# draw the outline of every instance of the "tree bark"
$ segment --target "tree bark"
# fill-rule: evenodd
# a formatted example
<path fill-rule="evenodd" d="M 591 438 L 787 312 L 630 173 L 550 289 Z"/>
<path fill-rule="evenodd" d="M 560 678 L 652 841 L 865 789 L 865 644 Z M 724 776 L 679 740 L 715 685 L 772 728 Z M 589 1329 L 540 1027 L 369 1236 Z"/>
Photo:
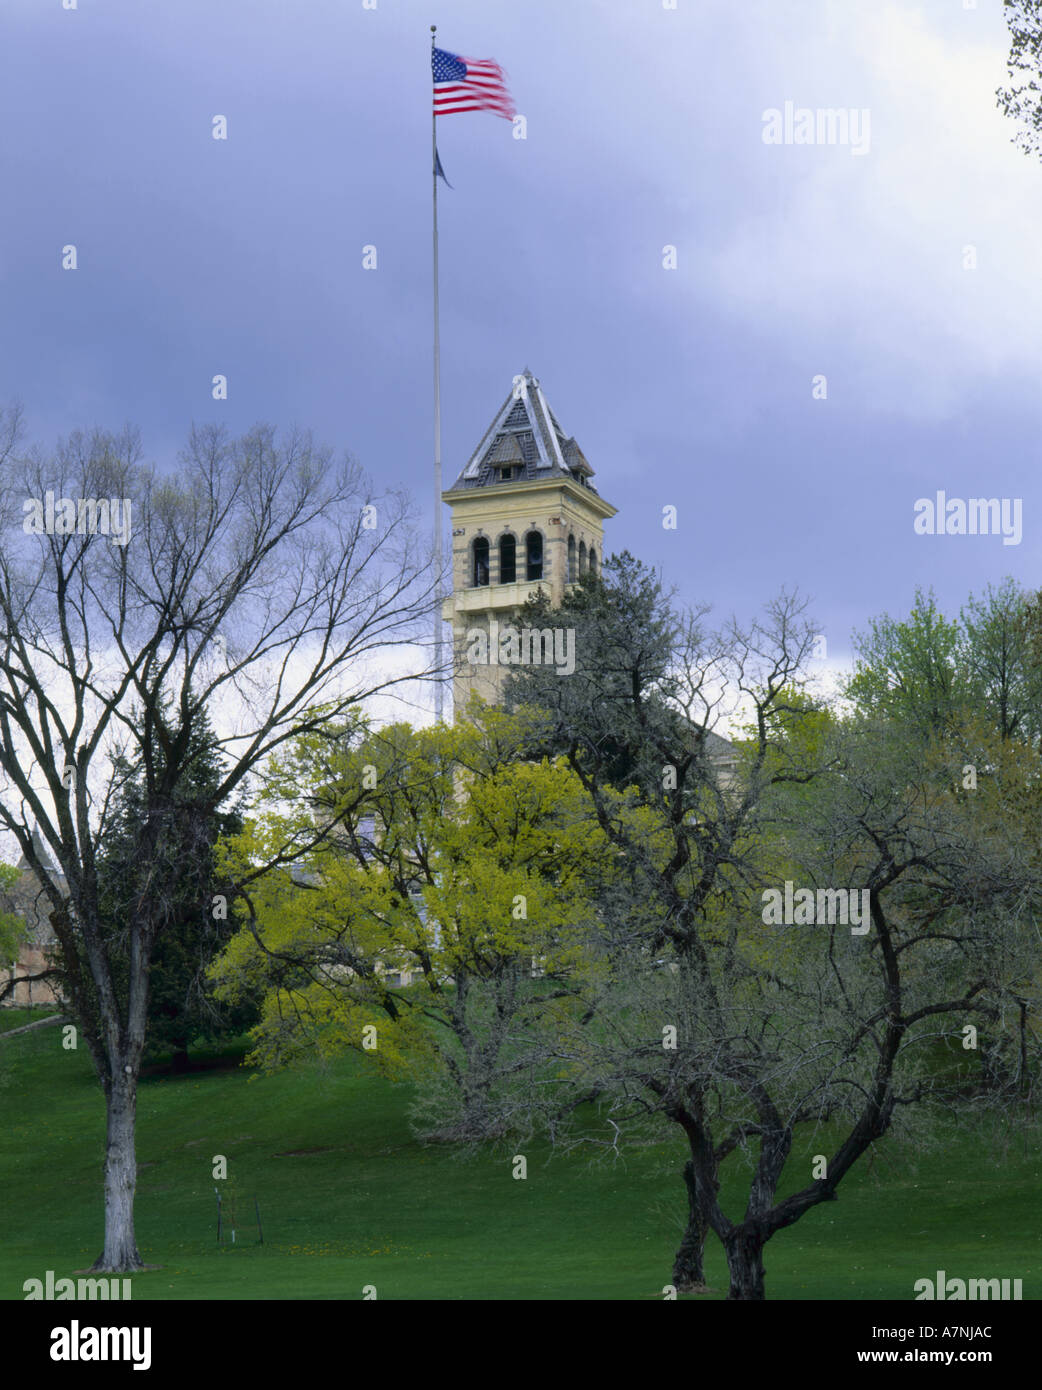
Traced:
<path fill-rule="evenodd" d="M 762 1256 L 765 1241 L 762 1233 L 759 1229 L 744 1224 L 735 1228 L 723 1239 L 730 1276 L 730 1285 L 727 1297 L 729 1301 L 761 1301 L 765 1299 L 764 1283 L 765 1273 Z"/>
<path fill-rule="evenodd" d="M 690 1292 L 705 1288 L 704 1261 L 704 1248 L 708 1223 L 701 1211 L 698 1199 L 693 1161 L 689 1160 L 684 1165 L 684 1178 L 688 1199 L 689 1214 L 687 1226 L 675 1257 L 671 1281 L 678 1292 Z"/>
<path fill-rule="evenodd" d="M 1023 1097 L 1029 1096 L 1031 1089 L 1027 1042 L 1027 1001 L 1018 998 L 1019 1014 L 1019 1042 L 1020 1056 L 1019 1060 L 1020 1082 L 1020 1092 Z"/>
<path fill-rule="evenodd" d="M 981 1045 L 980 1052 L 981 1078 L 981 1091 L 992 1097 L 1005 1092 L 1012 1094 L 1018 1090 L 1020 1083 L 1017 1073 L 1017 1066 L 1004 1054 L 1000 1042 Z"/>
<path fill-rule="evenodd" d="M 136 1185 L 135 1121 L 136 1105 L 136 1076 L 123 1074 L 111 1080 L 106 1098 L 107 1112 L 107 1142 L 104 1172 L 105 1210 L 105 1229 L 104 1250 L 92 1266 L 93 1270 L 117 1273 L 133 1272 L 144 1268 L 136 1243 L 134 1227 L 134 1200 Z"/>

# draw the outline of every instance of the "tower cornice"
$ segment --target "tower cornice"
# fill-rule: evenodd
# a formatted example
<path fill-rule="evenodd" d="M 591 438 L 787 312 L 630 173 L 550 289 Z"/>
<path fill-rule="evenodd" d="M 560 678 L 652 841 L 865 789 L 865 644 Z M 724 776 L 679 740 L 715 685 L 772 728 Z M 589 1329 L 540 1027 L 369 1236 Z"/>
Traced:
<path fill-rule="evenodd" d="M 507 482 L 487 485 L 479 489 L 469 488 L 453 488 L 442 493 L 442 501 L 456 507 L 471 502 L 477 504 L 483 499 L 495 497 L 505 500 L 513 497 L 528 499 L 562 492 L 604 520 L 614 517 L 618 510 L 592 489 L 582 486 L 570 478 L 559 475 L 533 481 Z"/>

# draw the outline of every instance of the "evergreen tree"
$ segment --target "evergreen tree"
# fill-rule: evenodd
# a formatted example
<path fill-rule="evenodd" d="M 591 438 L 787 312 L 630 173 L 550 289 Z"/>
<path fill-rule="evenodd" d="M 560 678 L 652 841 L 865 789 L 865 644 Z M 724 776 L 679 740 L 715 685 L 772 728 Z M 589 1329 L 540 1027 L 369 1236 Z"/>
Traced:
<path fill-rule="evenodd" d="M 511 669 L 504 690 L 504 705 L 510 710 L 537 708 L 547 703 L 557 711 L 553 722 L 538 721 L 532 730 L 530 755 L 553 757 L 563 753 L 587 754 L 585 764 L 596 765 L 598 778 L 619 788 L 634 784 L 661 789 L 661 760 L 656 760 L 648 727 L 665 737 L 683 738 L 685 717 L 664 694 L 675 689 L 675 673 L 671 668 L 674 648 L 682 639 L 683 618 L 672 607 L 672 594 L 665 592 L 655 571 L 625 551 L 606 560 L 600 576 L 587 571 L 555 607 L 542 591 L 523 606 L 517 623 L 523 628 L 562 628 L 574 630 L 575 673 L 562 681 L 553 667 L 523 666 Z M 634 673 L 642 694 L 640 716 L 635 718 L 632 703 Z M 589 711 L 598 711 L 595 732 L 590 732 Z M 596 754 L 585 747 L 588 737 L 596 743 Z"/>
<path fill-rule="evenodd" d="M 140 893 L 161 897 L 168 926 L 158 934 L 152 952 L 149 976 L 147 1049 L 153 1056 L 172 1051 L 174 1072 L 188 1070 L 188 1048 L 194 1039 L 236 1035 L 254 1024 L 257 1008 L 247 999 L 232 1007 L 218 1004 L 207 986 L 206 969 L 233 933 L 228 918 L 229 886 L 217 880 L 214 850 L 219 837 L 241 833 L 243 821 L 238 809 L 206 811 L 223 776 L 218 747 L 208 716 L 204 714 L 193 727 L 189 740 L 186 773 L 169 805 L 149 797 L 144 769 L 118 758 L 115 779 L 119 788 L 111 814 L 111 829 L 98 861 L 99 896 L 105 932 L 113 946 L 120 992 L 124 992 L 128 976 L 127 927 L 133 903 Z M 161 870 L 143 878 L 137 854 L 143 827 L 151 816 L 168 822 Z M 162 765 L 153 769 L 152 784 L 162 784 Z"/>

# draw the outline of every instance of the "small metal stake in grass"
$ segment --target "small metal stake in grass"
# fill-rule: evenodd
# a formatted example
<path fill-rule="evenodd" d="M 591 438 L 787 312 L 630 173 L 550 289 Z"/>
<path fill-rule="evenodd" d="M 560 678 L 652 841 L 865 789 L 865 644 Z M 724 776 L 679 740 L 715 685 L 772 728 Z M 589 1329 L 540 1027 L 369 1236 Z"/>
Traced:
<path fill-rule="evenodd" d="M 255 1207 L 257 1223 L 259 1235 L 259 1244 L 263 1245 L 263 1233 L 258 1200 L 255 1195 Z"/>
<path fill-rule="evenodd" d="M 218 1213 L 217 1234 L 217 1243 L 220 1244 L 222 1240 L 222 1222 L 221 1195 L 219 1190 L 216 1186 L 214 1190 L 217 1197 L 217 1209 Z"/>

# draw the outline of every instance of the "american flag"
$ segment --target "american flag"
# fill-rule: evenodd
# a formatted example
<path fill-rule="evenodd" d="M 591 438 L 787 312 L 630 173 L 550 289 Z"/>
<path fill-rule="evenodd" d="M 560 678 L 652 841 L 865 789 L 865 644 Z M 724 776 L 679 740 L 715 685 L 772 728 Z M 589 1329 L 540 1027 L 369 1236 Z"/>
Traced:
<path fill-rule="evenodd" d="M 435 115 L 481 110 L 489 110 L 511 120 L 517 111 L 506 85 L 505 75 L 499 64 L 492 60 L 478 60 L 459 56 L 435 47 L 432 51 L 433 91 L 433 109 Z"/>

